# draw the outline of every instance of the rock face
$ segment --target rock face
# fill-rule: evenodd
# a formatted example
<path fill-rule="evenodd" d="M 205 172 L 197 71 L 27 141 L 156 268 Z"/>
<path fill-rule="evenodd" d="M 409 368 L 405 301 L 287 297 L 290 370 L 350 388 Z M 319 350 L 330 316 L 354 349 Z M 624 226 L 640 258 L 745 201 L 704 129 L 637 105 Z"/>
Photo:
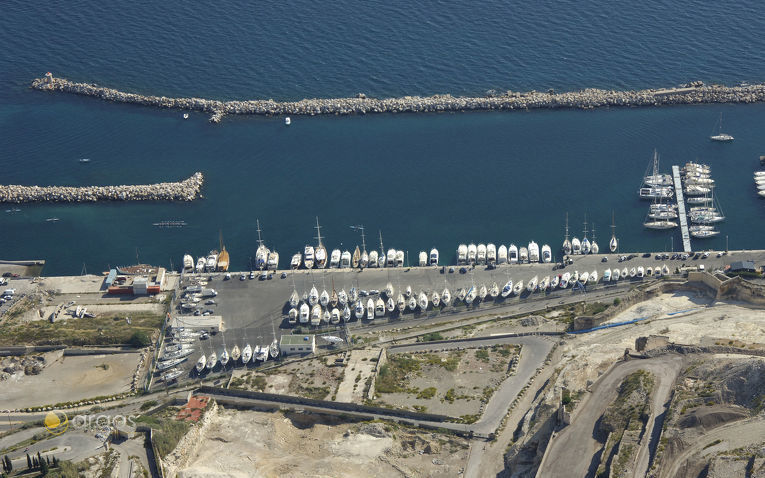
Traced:
<path fill-rule="evenodd" d="M 448 94 L 425 97 L 415 96 L 382 99 L 370 98 L 360 92 L 355 98 L 308 99 L 292 102 L 281 102 L 270 100 L 221 101 L 196 98 L 172 98 L 129 93 L 88 83 L 78 83 L 54 77 L 49 73 L 44 78 L 33 79 L 32 88 L 39 90 L 63 92 L 95 97 L 109 101 L 204 112 L 209 113 L 211 122 L 218 122 L 227 114 L 274 115 L 342 115 L 376 113 L 427 112 L 481 110 L 507 110 L 546 109 L 588 109 L 604 107 L 629 107 L 713 103 L 748 103 L 765 101 L 765 84 L 735 86 L 705 85 L 698 80 L 678 88 L 623 91 L 592 89 L 561 93 L 532 91 L 524 93 L 510 92 L 483 97 L 454 97 Z"/>
<path fill-rule="evenodd" d="M 68 202 L 127 201 L 191 201 L 199 197 L 204 180 L 202 173 L 198 172 L 189 178 L 180 182 L 170 182 L 147 185 L 93 186 L 79 187 L 73 187 L 51 186 L 47 187 L 12 185 L 0 185 L 0 203 L 56 202 Z"/>

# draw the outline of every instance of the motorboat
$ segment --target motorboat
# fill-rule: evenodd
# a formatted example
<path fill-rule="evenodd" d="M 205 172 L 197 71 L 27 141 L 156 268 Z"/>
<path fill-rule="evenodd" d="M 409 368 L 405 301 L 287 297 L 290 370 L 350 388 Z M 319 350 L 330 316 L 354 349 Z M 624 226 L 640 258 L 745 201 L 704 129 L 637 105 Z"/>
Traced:
<path fill-rule="evenodd" d="M 298 310 L 294 307 L 289 310 L 288 315 L 288 324 L 291 325 L 295 325 L 297 322 L 298 314 Z"/>
<path fill-rule="evenodd" d="M 618 268 L 614 268 L 611 272 L 611 280 L 617 281 L 620 277 L 620 272 Z"/>
<path fill-rule="evenodd" d="M 406 299 L 405 299 L 403 294 L 399 293 L 396 299 L 396 305 L 400 313 L 404 312 L 406 308 Z"/>
<path fill-rule="evenodd" d="M 300 253 L 295 253 L 292 257 L 290 265 L 291 269 L 295 270 L 299 268 L 302 261 L 302 257 Z"/>
<path fill-rule="evenodd" d="M 316 304 L 312 306 L 311 312 L 310 323 L 312 326 L 316 326 L 320 325 L 322 314 L 322 310 L 320 304 Z"/>
<path fill-rule="evenodd" d="M 312 286 L 312 287 L 309 293 L 308 299 L 309 305 L 314 306 L 318 303 L 319 297 L 319 296 L 318 292 L 315 286 Z"/>
<path fill-rule="evenodd" d="M 468 249 L 466 245 L 464 244 L 460 244 L 457 249 L 457 261 L 458 265 L 466 264 L 467 262 L 467 253 Z"/>
<path fill-rule="evenodd" d="M 192 256 L 188 254 L 184 254 L 183 259 L 183 269 L 188 272 L 194 269 L 194 260 Z"/>
<path fill-rule="evenodd" d="M 198 360 L 195 367 L 197 372 L 200 373 L 205 369 L 206 365 L 206 357 L 203 353 Z"/>
<path fill-rule="evenodd" d="M 488 294 L 488 292 L 487 287 L 483 284 L 481 284 L 478 289 L 477 296 L 479 300 L 483 301 Z"/>
<path fill-rule="evenodd" d="M 575 237 L 571 240 L 571 245 L 572 249 L 571 254 L 576 255 L 582 254 L 581 243 L 579 239 Z"/>
<path fill-rule="evenodd" d="M 549 245 L 546 244 L 542 246 L 542 262 L 547 263 L 551 263 L 552 261 L 551 249 Z"/>
<path fill-rule="evenodd" d="M 319 303 L 320 303 L 322 307 L 326 307 L 329 303 L 330 297 L 326 289 L 323 289 L 319 297 Z"/>
<path fill-rule="evenodd" d="M 648 217 L 653 219 L 666 220 L 674 219 L 678 218 L 678 213 L 674 210 L 665 210 L 663 211 L 649 211 Z"/>
<path fill-rule="evenodd" d="M 666 265 L 667 264 L 663 264 L 662 269 L 662 275 L 666 276 L 670 274 L 670 270 L 669 269 Z"/>
<path fill-rule="evenodd" d="M 389 297 L 386 302 L 386 308 L 387 312 L 391 313 L 395 311 L 396 309 L 396 303 L 392 297 Z"/>
<path fill-rule="evenodd" d="M 654 268 L 654 276 L 660 277 L 662 275 L 662 271 L 661 267 L 657 266 L 655 267 Z"/>
<path fill-rule="evenodd" d="M 419 262 L 418 260 L 418 264 L 420 267 L 424 267 L 428 265 L 428 254 L 424 251 L 420 251 L 418 256 Z"/>
<path fill-rule="evenodd" d="M 258 346 L 254 356 L 255 360 L 257 360 L 263 362 L 267 361 L 269 357 L 270 345 L 264 345 L 259 347 Z"/>
<path fill-rule="evenodd" d="M 684 188 L 684 193 L 689 196 L 693 196 L 704 195 L 711 192 L 711 188 L 709 187 L 698 185 L 689 185 Z"/>
<path fill-rule="evenodd" d="M 497 260 L 497 253 L 496 246 L 492 243 L 491 243 L 486 246 L 486 262 L 489 264 L 495 264 Z"/>
<path fill-rule="evenodd" d="M 310 308 L 308 304 L 304 302 L 300 305 L 299 314 L 299 322 L 302 324 L 307 324 L 310 320 Z"/>
<path fill-rule="evenodd" d="M 512 264 L 517 263 L 519 262 L 518 247 L 513 244 L 511 244 L 508 248 L 508 262 Z"/>
<path fill-rule="evenodd" d="M 659 173 L 650 175 L 644 177 L 644 183 L 648 186 L 673 186 L 673 179 L 671 175 L 667 174 L 657 174 Z"/>
<path fill-rule="evenodd" d="M 249 363 L 252 357 L 253 351 L 249 343 L 248 342 L 242 350 L 242 356 L 241 354 L 242 363 L 246 365 L 248 363 Z"/>
<path fill-rule="evenodd" d="M 497 256 L 497 260 L 498 264 L 503 264 L 507 263 L 508 258 L 507 253 L 507 247 L 504 245 L 500 245 L 498 249 Z"/>
<path fill-rule="evenodd" d="M 304 266 L 308 269 L 312 269 L 314 266 L 314 248 L 310 245 L 306 245 L 304 248 Z"/>
<path fill-rule="evenodd" d="M 504 298 L 508 297 L 512 292 L 513 290 L 513 283 L 512 279 L 509 279 L 503 287 L 500 294 Z"/>
<path fill-rule="evenodd" d="M 642 265 L 637 268 L 637 277 L 640 278 L 644 277 L 645 275 L 645 271 Z"/>
<path fill-rule="evenodd" d="M 539 281 L 539 277 L 537 276 L 533 276 L 526 286 L 526 290 L 530 292 L 534 292 L 537 288 L 537 282 Z"/>
<path fill-rule="evenodd" d="M 422 290 L 419 294 L 417 302 L 421 310 L 426 310 L 428 306 L 429 302 L 427 294 L 423 291 Z"/>
<path fill-rule="evenodd" d="M 540 258 L 540 252 L 539 247 L 537 243 L 532 240 L 528 245 L 528 258 L 529 262 L 534 263 L 539 262 Z"/>
<path fill-rule="evenodd" d="M 363 250 L 361 254 L 359 262 L 358 267 L 363 268 L 361 269 L 368 267 L 368 266 L 370 262 L 370 255 L 368 254 L 366 250 Z"/>
<path fill-rule="evenodd" d="M 441 302 L 442 302 L 444 306 L 448 306 L 450 304 L 451 300 L 451 294 L 448 288 L 449 287 L 445 287 L 442 292 L 441 295 Z"/>
<path fill-rule="evenodd" d="M 330 257 L 330 262 L 329 267 L 332 268 L 339 268 L 340 266 L 341 251 L 338 249 L 334 249 L 331 254 Z"/>
<path fill-rule="evenodd" d="M 403 267 L 405 260 L 405 252 L 402 250 L 397 250 L 396 253 L 395 262 L 395 266 L 398 267 Z"/>
<path fill-rule="evenodd" d="M 290 124 L 291 126 L 291 119 L 288 115 L 288 117 L 285 117 L 284 121 L 285 125 L 289 126 Z"/>
<path fill-rule="evenodd" d="M 440 297 L 437 291 L 433 291 L 432 290 L 430 299 L 432 304 L 433 304 L 433 308 L 437 308 L 440 304 Z"/>
<path fill-rule="evenodd" d="M 278 270 L 279 258 L 279 254 L 275 251 L 271 251 L 268 256 L 267 265 L 267 269 L 273 271 Z"/>
<path fill-rule="evenodd" d="M 346 250 L 341 254 L 340 264 L 340 268 L 350 268 L 351 266 L 352 255 L 351 255 L 350 251 Z"/>
<path fill-rule="evenodd" d="M 488 292 L 490 297 L 495 298 L 499 297 L 500 290 L 498 284 L 494 281 Z"/>
<path fill-rule="evenodd" d="M 611 281 L 611 269 L 606 269 L 603 274 L 603 282 L 607 282 Z"/>
<path fill-rule="evenodd" d="M 467 264 L 475 264 L 476 262 L 477 250 L 477 246 L 472 243 L 468 245 L 467 254 Z"/>
<path fill-rule="evenodd" d="M 373 267 L 378 267 L 379 263 L 379 259 L 377 251 L 373 250 L 369 252 L 369 258 L 368 267 L 372 268 Z"/>
<path fill-rule="evenodd" d="M 207 257 L 206 262 L 206 271 L 209 272 L 213 272 L 216 270 L 217 266 L 218 255 L 217 251 L 211 251 Z"/>
<path fill-rule="evenodd" d="M 363 303 L 363 301 L 357 301 L 354 308 L 354 313 L 357 319 L 361 319 L 364 317 L 365 311 L 365 307 Z"/>
<path fill-rule="evenodd" d="M 477 264 L 486 264 L 487 253 L 487 249 L 485 244 L 479 244 L 477 247 L 477 251 L 476 260 Z"/>
<path fill-rule="evenodd" d="M 390 298 L 391 297 L 394 295 L 394 288 L 391 282 L 388 282 L 384 290 L 385 295 Z"/>
<path fill-rule="evenodd" d="M 338 308 L 333 308 L 330 313 L 330 318 L 329 322 L 334 325 L 339 324 L 341 319 L 340 316 L 340 312 Z"/>
<path fill-rule="evenodd" d="M 598 282 L 599 278 L 597 271 L 598 270 L 593 270 L 590 274 L 590 276 L 589 281 L 594 284 Z"/>
<path fill-rule="evenodd" d="M 578 280 L 583 284 L 587 284 L 590 274 L 586 271 L 580 275 Z"/>
<path fill-rule="evenodd" d="M 375 316 L 375 303 L 374 299 L 370 298 L 369 298 L 367 302 L 367 319 L 370 320 L 374 320 Z M 383 311 L 384 309 L 384 303 L 383 305 Z"/>
<path fill-rule="evenodd" d="M 529 262 L 529 256 L 528 249 L 525 247 L 521 247 L 519 251 L 519 263 L 523 264 Z"/>
<path fill-rule="evenodd" d="M 430 251 L 429 260 L 429 265 L 433 266 L 437 266 L 439 261 L 439 253 L 438 249 L 434 248 L 433 247 Z"/>
<path fill-rule="evenodd" d="M 390 249 L 387 251 L 386 258 L 386 266 L 389 267 L 394 267 L 396 262 L 396 250 L 394 249 Z"/>
<path fill-rule="evenodd" d="M 640 198 L 645 199 L 668 199 L 674 197 L 674 192 L 672 187 L 646 187 L 644 188 L 640 188 L 638 192 Z"/>
<path fill-rule="evenodd" d="M 196 263 L 195 272 L 197 273 L 203 273 L 206 266 L 206 258 L 204 257 L 199 257 Z"/>
<path fill-rule="evenodd" d="M 289 305 L 294 308 L 298 306 L 300 299 L 299 295 L 295 289 L 293 289 L 293 291 L 289 299 Z"/>

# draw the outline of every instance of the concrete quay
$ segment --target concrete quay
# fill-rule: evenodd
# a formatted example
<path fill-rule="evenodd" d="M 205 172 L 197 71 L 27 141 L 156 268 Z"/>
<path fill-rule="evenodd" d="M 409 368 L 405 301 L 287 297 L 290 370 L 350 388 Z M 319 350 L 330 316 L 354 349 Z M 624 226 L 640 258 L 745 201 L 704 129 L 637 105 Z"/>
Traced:
<path fill-rule="evenodd" d="M 187 179 L 179 182 L 168 182 L 144 185 L 92 186 L 79 187 L 47 186 L 0 185 L 0 203 L 58 202 L 74 203 L 79 202 L 120 201 L 192 201 L 200 196 L 204 178 L 202 172 L 197 172 Z"/>
<path fill-rule="evenodd" d="M 221 101 L 197 98 L 173 98 L 128 93 L 94 84 L 74 82 L 48 74 L 44 77 L 33 80 L 31 87 L 40 91 L 61 92 L 96 97 L 108 101 L 210 113 L 210 122 L 219 122 L 224 115 L 342 115 L 408 112 L 412 113 L 493 110 L 564 109 L 589 109 L 607 107 L 641 107 L 686 104 L 727 103 L 749 103 L 765 101 L 765 84 L 743 85 L 730 87 L 722 85 L 705 85 L 699 80 L 677 88 L 649 89 L 626 91 L 591 89 L 561 93 L 532 91 L 523 93 L 508 91 L 503 94 L 481 97 L 455 97 L 445 93 L 426 97 L 416 96 L 407 96 L 396 98 L 369 98 L 361 93 L 352 98 L 305 99 L 289 102 L 262 100 Z"/>

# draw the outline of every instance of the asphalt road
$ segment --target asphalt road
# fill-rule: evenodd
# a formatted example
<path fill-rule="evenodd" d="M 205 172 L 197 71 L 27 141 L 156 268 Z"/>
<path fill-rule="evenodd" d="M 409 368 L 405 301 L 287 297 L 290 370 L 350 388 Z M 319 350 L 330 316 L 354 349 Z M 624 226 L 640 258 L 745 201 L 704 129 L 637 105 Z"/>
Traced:
<path fill-rule="evenodd" d="M 669 355 L 645 360 L 633 360 L 621 363 L 613 368 L 593 385 L 592 391 L 578 406 L 571 423 L 552 439 L 547 448 L 542 464 L 537 472 L 537 476 L 594 476 L 594 459 L 604 445 L 594 438 L 596 431 L 596 424 L 608 405 L 617 397 L 619 383 L 628 375 L 638 370 L 645 370 L 654 374 L 655 392 L 658 403 L 665 403 L 675 379 L 684 361 L 682 356 Z M 651 420 L 652 424 L 659 409 L 653 407 Z M 641 445 L 647 447 L 648 439 Z"/>

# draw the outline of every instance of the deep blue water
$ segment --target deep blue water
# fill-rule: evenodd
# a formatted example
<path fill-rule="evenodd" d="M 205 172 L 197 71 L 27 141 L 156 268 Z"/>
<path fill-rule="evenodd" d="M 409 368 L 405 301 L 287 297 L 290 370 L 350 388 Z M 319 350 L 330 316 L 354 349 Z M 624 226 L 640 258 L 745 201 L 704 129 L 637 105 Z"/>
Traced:
<path fill-rule="evenodd" d="M 436 246 L 450 259 L 458 242 L 525 243 L 532 239 L 559 247 L 566 211 L 573 229 L 580 234 L 585 214 L 596 223 L 601 246 L 607 242 L 612 210 L 624 249 L 670 249 L 672 235 L 641 228 L 647 206 L 635 194 L 654 148 L 661 153 L 663 169 L 692 160 L 708 163 L 718 184 L 717 196 L 727 217 L 717 238 L 693 246 L 722 248 L 728 235 L 731 248 L 763 248 L 765 211 L 754 193 L 751 174 L 765 148 L 761 143 L 765 105 L 721 105 L 642 109 L 295 118 L 289 129 L 277 118 L 228 118 L 215 127 L 201 114 L 183 122 L 180 113 L 30 91 L 28 82 L 46 72 L 135 92 L 217 98 L 262 98 L 291 99 L 355 95 L 480 94 L 493 90 L 665 87 L 696 79 L 729 84 L 765 81 L 765 4 L 758 2 L 637 2 L 617 7 L 605 1 L 555 2 L 302 2 L 216 2 L 215 8 L 182 2 L 131 2 L 116 10 L 107 2 L 4 2 L 0 10 L 0 170 L 2 183 L 71 185 L 141 183 L 181 179 L 200 169 L 207 177 L 203 200 L 188 204 L 118 204 L 21 206 L 21 213 L 0 213 L 0 258 L 45 258 L 47 274 L 78 274 L 84 262 L 90 272 L 136 261 L 177 265 L 185 251 L 198 256 L 217 246 L 221 230 L 235 269 L 245 268 L 255 249 L 255 219 L 259 217 L 267 243 L 281 252 L 282 265 L 314 235 L 314 216 L 319 216 L 328 247 L 353 248 L 360 238 L 347 226 L 364 223 L 373 245 L 380 229 L 386 246 L 415 251 Z M 736 142 L 723 145 L 707 141 L 720 112 Z M 177 230 L 157 229 L 150 224 L 165 219 L 185 219 L 191 226 Z M 93 159 L 87 166 L 76 162 L 81 156 Z"/>

